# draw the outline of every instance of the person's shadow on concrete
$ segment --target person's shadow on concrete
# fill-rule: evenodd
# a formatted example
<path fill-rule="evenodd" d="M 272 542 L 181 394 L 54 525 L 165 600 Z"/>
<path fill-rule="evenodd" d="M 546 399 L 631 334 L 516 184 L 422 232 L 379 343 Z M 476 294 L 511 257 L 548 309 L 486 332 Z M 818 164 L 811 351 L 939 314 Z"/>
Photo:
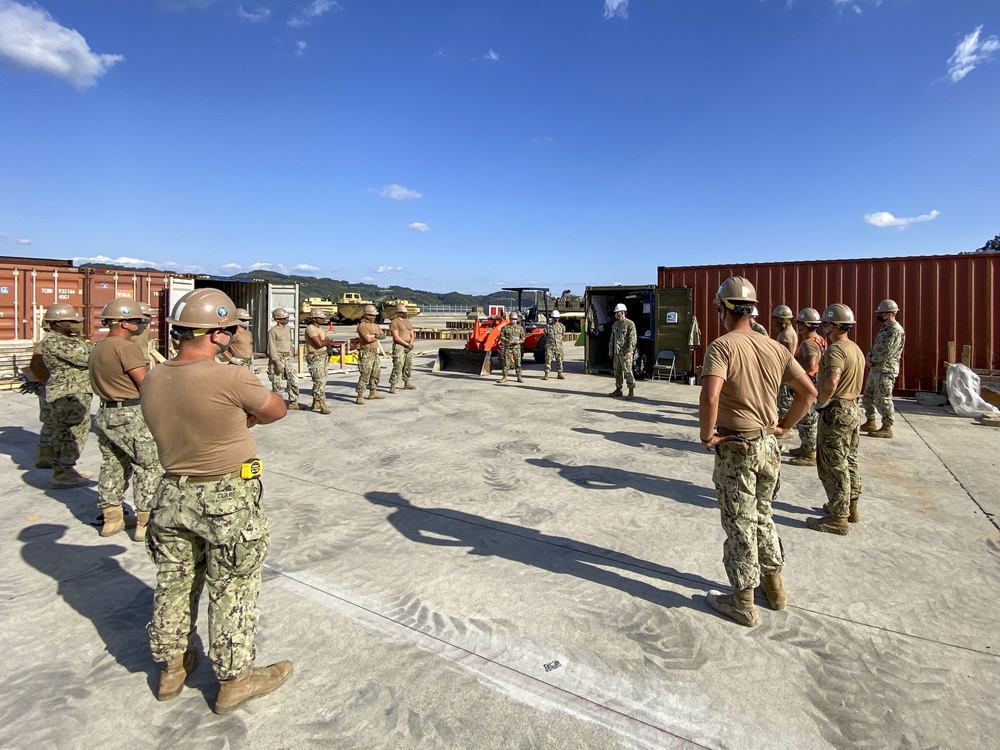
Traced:
<path fill-rule="evenodd" d="M 94 546 L 59 543 L 67 530 L 66 526 L 55 524 L 36 524 L 23 528 L 18 537 L 22 544 L 21 556 L 26 563 L 52 578 L 57 583 L 57 593 L 76 612 L 91 621 L 110 655 L 129 672 L 145 672 L 151 689 L 155 693 L 159 678 L 159 667 L 152 661 L 146 629 L 152 610 L 153 588 L 123 569 L 115 557 L 126 551 L 124 547 L 111 543 Z"/>
<path fill-rule="evenodd" d="M 689 441 L 666 438 L 644 432 L 628 432 L 624 431 L 606 432 L 584 427 L 573 427 L 573 431 L 581 434 L 601 436 L 611 441 L 634 448 L 641 448 L 647 446 L 668 451 L 680 451 L 699 454 L 705 453 L 700 444 Z"/>
<path fill-rule="evenodd" d="M 24 472 L 22 478 L 26 485 L 33 487 L 66 506 L 77 520 L 86 525 L 98 527 L 102 526 L 101 513 L 97 508 L 97 482 L 77 488 L 55 490 L 51 488 L 52 469 L 37 469 L 35 465 L 38 438 L 37 434 L 19 426 L 0 426 L 0 453 L 9 455 L 18 468 Z M 92 435 L 90 439 L 97 439 Z"/>
<path fill-rule="evenodd" d="M 721 585 L 716 582 L 622 553 L 566 538 L 543 534 L 536 530 L 446 508 L 424 508 L 413 505 L 400 494 L 374 491 L 364 495 L 369 502 L 392 509 L 387 521 L 401 534 L 411 541 L 434 546 L 467 547 L 470 555 L 495 556 L 562 575 L 568 575 L 613 588 L 663 607 L 692 606 L 689 598 L 598 566 L 616 566 L 624 571 L 671 581 L 696 590 L 709 589 Z"/>

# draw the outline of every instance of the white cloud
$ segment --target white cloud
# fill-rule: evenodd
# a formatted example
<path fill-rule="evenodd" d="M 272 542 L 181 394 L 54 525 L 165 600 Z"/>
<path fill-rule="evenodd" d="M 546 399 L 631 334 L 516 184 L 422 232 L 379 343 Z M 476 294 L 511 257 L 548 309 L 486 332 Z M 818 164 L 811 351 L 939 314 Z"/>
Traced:
<path fill-rule="evenodd" d="M 10 237 L 9 233 L 4 232 L 0 232 L 0 241 L 4 241 Z"/>
<path fill-rule="evenodd" d="M 320 268 L 309 264 L 298 264 L 294 266 L 293 265 L 292 270 L 298 273 L 313 274 L 320 272 Z"/>
<path fill-rule="evenodd" d="M 22 245 L 32 245 L 33 243 L 34 242 L 30 239 L 24 238 L 17 240 L 17 244 Z"/>
<path fill-rule="evenodd" d="M 102 255 L 88 257 L 75 257 L 71 259 L 77 264 L 90 263 L 112 264 L 130 267 L 147 267 L 158 268 L 161 266 L 154 261 L 131 257 L 121 256 L 114 258 Z"/>
<path fill-rule="evenodd" d="M 957 45 L 952 55 L 948 60 L 948 73 L 952 82 L 957 82 L 961 80 L 979 65 L 989 61 L 994 53 L 1000 49 L 1000 38 L 994 35 L 980 41 L 980 34 L 983 28 L 981 24 L 972 32 L 965 36 L 963 40 Z"/>
<path fill-rule="evenodd" d="M 364 276 L 366 277 L 362 277 L 361 281 L 366 283 L 370 283 L 374 282 L 374 278 L 369 276 Z"/>
<path fill-rule="evenodd" d="M 339 3 L 334 0 L 312 0 L 312 2 L 301 9 L 299 13 L 287 22 L 287 25 L 293 28 L 300 28 L 309 25 L 318 18 L 334 9 L 341 9 Z"/>
<path fill-rule="evenodd" d="M 628 19 L 628 8 L 629 0 L 605 0 L 604 5 L 604 19 L 610 19 L 616 17 L 624 19 Z"/>
<path fill-rule="evenodd" d="M 242 19 L 254 23 L 258 23 L 266 21 L 271 17 L 271 10 L 266 7 L 262 7 L 254 11 L 247 11 L 242 4 L 237 7 L 237 16 Z"/>
<path fill-rule="evenodd" d="M 413 222 L 407 226 L 407 231 L 426 232 L 431 231 L 429 225 L 423 222 Z"/>
<path fill-rule="evenodd" d="M 397 184 L 384 186 L 379 192 L 380 196 L 399 201 L 410 200 L 416 200 L 420 199 L 424 196 L 418 192 Z"/>
<path fill-rule="evenodd" d="M 929 213 L 914 217 L 897 217 L 890 213 L 884 211 L 865 214 L 864 219 L 867 223 L 879 228 L 896 227 L 903 230 L 911 224 L 916 223 L 930 221 L 936 218 L 940 212 L 936 210 L 933 210 Z"/>
<path fill-rule="evenodd" d="M 295 56 L 299 57 L 303 57 L 308 45 L 305 41 L 300 40 L 295 43 L 295 48 L 294 52 Z"/>
<path fill-rule="evenodd" d="M 227 264 L 226 268 L 233 268 L 237 269 L 232 273 L 238 273 L 245 269 L 249 271 L 262 270 L 271 271 L 287 275 L 300 275 L 304 274 L 309 275 L 317 273 L 320 269 L 317 267 L 307 264 L 298 264 L 293 266 L 289 266 L 267 262 L 257 262 L 246 267 L 242 267 L 234 263 Z"/>
<path fill-rule="evenodd" d="M 482 55 L 481 59 L 491 62 L 498 62 L 501 56 L 491 48 L 487 52 Z"/>
<path fill-rule="evenodd" d="M 30 69 L 36 69 L 62 79 L 81 90 L 91 86 L 114 65 L 125 58 L 120 55 L 94 53 L 80 33 L 62 26 L 43 8 L 27 6 L 13 0 L 0 0 L 0 57 L 17 66 Z"/>
<path fill-rule="evenodd" d="M 400 272 L 405 269 L 401 266 L 381 265 L 375 269 L 375 273 L 383 274 L 382 273 Z"/>

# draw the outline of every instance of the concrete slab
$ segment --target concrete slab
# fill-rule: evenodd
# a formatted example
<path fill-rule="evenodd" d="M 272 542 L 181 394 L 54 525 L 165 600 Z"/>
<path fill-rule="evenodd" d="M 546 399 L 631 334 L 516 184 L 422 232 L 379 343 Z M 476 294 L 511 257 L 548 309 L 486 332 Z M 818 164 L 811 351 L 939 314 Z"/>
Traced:
<path fill-rule="evenodd" d="M 816 534 L 803 523 L 825 499 L 814 469 L 784 465 L 776 518 L 787 554 L 788 610 L 773 613 L 760 597 L 762 626 L 749 631 L 715 615 L 704 602 L 707 590 L 728 588 L 721 561 L 722 535 L 711 480 L 712 458 L 697 445 L 696 387 L 640 382 L 635 402 L 608 399 L 609 379 L 582 375 L 581 350 L 567 345 L 569 379 L 541 381 L 541 366 L 527 363 L 525 385 L 429 372 L 438 341 L 417 348 L 416 390 L 355 406 L 353 367 L 328 381 L 331 416 L 300 412 L 256 430 L 273 537 L 259 607 L 258 664 L 290 657 L 297 668 L 287 687 L 225 718 L 210 712 L 217 684 L 203 662 L 178 700 L 158 704 L 151 691 L 158 674 L 144 634 L 156 575 L 143 550 L 125 536 L 98 538 L 95 488 L 48 491 L 48 472 L 33 468 L 37 402 L 16 393 L 0 393 L 0 565 L 0 640 L 8 654 L 0 695 L 0 747 L 121 748 L 173 746 L 393 748 L 719 748 L 990 747 L 996 738 L 995 699 L 1000 683 L 996 582 L 1000 571 L 1000 535 L 995 520 L 1000 432 L 902 400 L 893 441 L 862 438 L 863 519 L 846 538 Z M 92 435 L 81 465 L 96 472 L 100 458 Z"/>

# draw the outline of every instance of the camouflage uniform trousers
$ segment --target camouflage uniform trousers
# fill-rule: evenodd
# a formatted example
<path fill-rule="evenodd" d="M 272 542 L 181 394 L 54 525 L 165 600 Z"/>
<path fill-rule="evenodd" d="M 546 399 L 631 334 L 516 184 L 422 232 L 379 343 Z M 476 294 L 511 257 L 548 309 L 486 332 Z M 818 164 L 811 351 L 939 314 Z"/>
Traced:
<path fill-rule="evenodd" d="M 356 392 L 361 395 L 368 391 L 375 390 L 378 385 L 380 377 L 380 364 L 378 351 L 374 349 L 361 349 L 358 356 L 359 376 Z"/>
<path fill-rule="evenodd" d="M 317 406 L 326 404 L 326 386 L 329 375 L 329 356 L 324 352 L 307 354 L 305 359 L 308 370 L 312 379 L 313 401 Z"/>
<path fill-rule="evenodd" d="M 99 496 L 98 509 L 122 505 L 130 480 L 132 484 L 136 511 L 150 511 L 154 493 L 163 472 L 159 462 L 156 445 L 143 418 L 140 407 L 138 405 L 116 408 L 100 407 L 95 422 L 102 459 L 98 488 Z"/>
<path fill-rule="evenodd" d="M 817 425 L 819 417 L 819 413 L 815 410 L 815 405 L 811 405 L 808 411 L 797 424 L 797 428 L 801 443 L 801 449 L 811 452 L 816 452 L 817 436 Z"/>
<path fill-rule="evenodd" d="M 845 517 L 849 515 L 849 500 L 861 496 L 862 486 L 858 463 L 859 429 L 863 418 L 861 410 L 851 404 L 835 401 L 819 413 L 817 445 L 817 471 L 828 498 L 830 515 Z"/>
<path fill-rule="evenodd" d="M 790 408 L 794 397 L 794 391 L 789 385 L 782 383 L 779 389 L 777 399 L 777 407 L 779 420 L 783 418 Z"/>
<path fill-rule="evenodd" d="M 203 587 L 208 591 L 209 648 L 208 654 L 219 680 L 233 679 L 243 673 L 255 659 L 254 639 L 258 621 L 257 600 L 261 584 L 262 568 L 268 550 L 269 525 L 262 508 L 262 485 L 260 480 L 225 479 L 207 483 L 185 482 L 177 477 L 164 476 L 157 488 L 146 538 L 147 551 L 157 570 L 157 581 L 154 593 L 152 618 L 147 627 L 153 659 L 163 662 L 182 655 L 195 639 L 198 607 Z"/>
<path fill-rule="evenodd" d="M 621 389 L 624 382 L 630 389 L 634 389 L 635 385 L 635 380 L 633 370 L 633 353 L 630 351 L 622 354 L 616 354 L 613 359 L 613 364 L 616 389 Z"/>
<path fill-rule="evenodd" d="M 409 348 L 394 342 L 392 350 L 392 359 L 393 365 L 389 380 L 390 387 L 396 385 L 402 377 L 402 382 L 406 383 L 410 381 L 412 372 L 413 353 L 411 348 Z"/>
<path fill-rule="evenodd" d="M 87 393 L 69 394 L 48 402 L 51 413 L 52 436 L 51 440 L 53 455 L 52 461 L 54 470 L 66 469 L 75 466 L 85 446 L 90 430 L 90 405 L 93 394 Z"/>
<path fill-rule="evenodd" d="M 297 371 L 291 355 L 281 355 L 276 362 L 273 358 L 268 360 L 268 376 L 274 392 L 281 393 L 287 388 L 289 402 L 297 402 L 299 394 Z"/>
<path fill-rule="evenodd" d="M 522 349 L 520 344 L 513 344 L 508 347 L 505 347 L 501 358 L 503 376 L 506 377 L 512 365 L 517 377 L 522 377 Z"/>
<path fill-rule="evenodd" d="M 877 411 L 882 416 L 882 426 L 892 426 L 894 422 L 894 407 L 892 397 L 892 391 L 897 377 L 889 373 L 872 369 L 869 373 L 865 385 L 863 396 L 864 411 L 867 418 L 874 420 Z"/>
<path fill-rule="evenodd" d="M 559 374 L 563 372 L 563 353 L 562 340 L 559 341 L 557 346 L 553 344 L 549 344 L 547 339 L 545 353 L 545 372 L 547 373 L 552 369 L 551 365 L 554 360 L 556 364 L 556 370 Z"/>
<path fill-rule="evenodd" d="M 723 562 L 730 582 L 736 591 L 759 586 L 761 573 L 768 574 L 780 572 L 783 565 L 783 554 L 772 516 L 772 503 L 780 488 L 780 455 L 776 439 L 774 435 L 750 440 L 725 442 L 717 446 L 713 478 L 721 511 L 721 522 L 726 535 Z"/>
<path fill-rule="evenodd" d="M 39 403 L 39 412 L 40 428 L 38 446 L 40 448 L 46 448 L 51 447 L 52 443 L 53 428 L 52 423 L 51 408 L 46 398 L 45 391 L 45 387 L 41 386 L 37 392 Z"/>

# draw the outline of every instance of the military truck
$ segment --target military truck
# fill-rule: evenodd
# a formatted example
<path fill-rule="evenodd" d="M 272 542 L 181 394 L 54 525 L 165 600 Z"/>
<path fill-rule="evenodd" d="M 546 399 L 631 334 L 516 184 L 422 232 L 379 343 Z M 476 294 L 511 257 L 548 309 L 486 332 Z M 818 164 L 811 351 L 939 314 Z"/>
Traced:
<path fill-rule="evenodd" d="M 633 373 L 638 380 L 652 375 L 658 353 L 671 350 L 674 354 L 675 378 L 686 378 L 693 373 L 693 342 L 697 330 L 697 323 L 693 311 L 693 287 L 660 289 L 653 285 L 629 286 L 587 286 L 584 296 L 585 312 L 585 372 L 589 374 L 613 374 L 613 365 L 609 351 L 615 304 L 624 303 L 627 308 L 626 316 L 636 324 L 638 342 L 633 358 Z"/>

